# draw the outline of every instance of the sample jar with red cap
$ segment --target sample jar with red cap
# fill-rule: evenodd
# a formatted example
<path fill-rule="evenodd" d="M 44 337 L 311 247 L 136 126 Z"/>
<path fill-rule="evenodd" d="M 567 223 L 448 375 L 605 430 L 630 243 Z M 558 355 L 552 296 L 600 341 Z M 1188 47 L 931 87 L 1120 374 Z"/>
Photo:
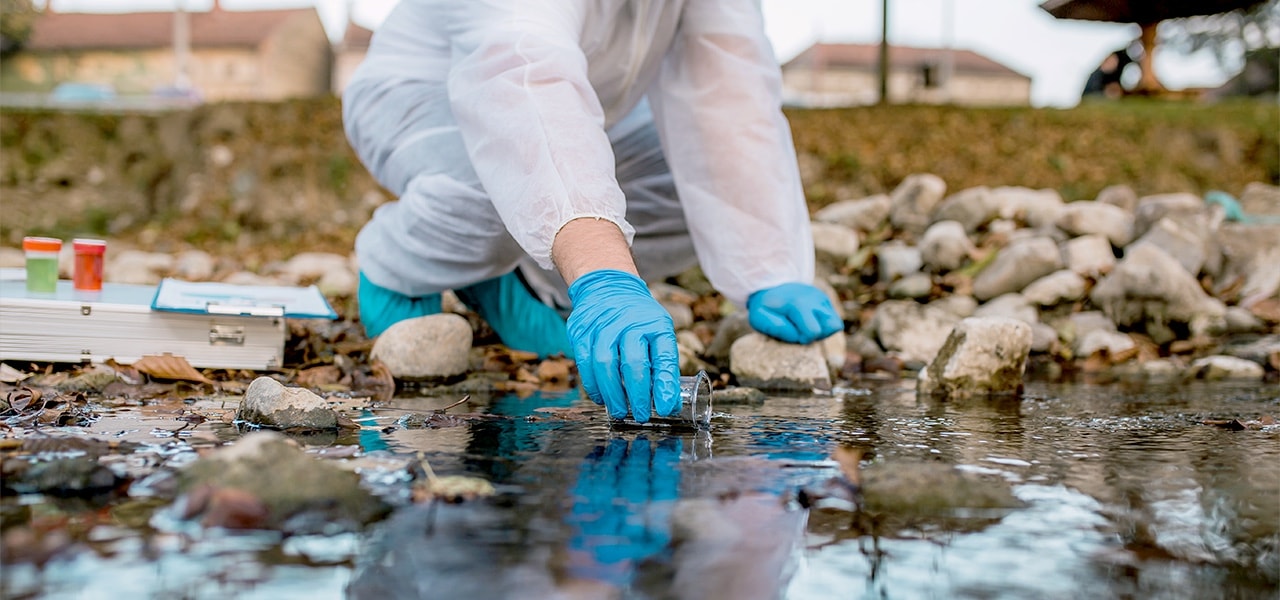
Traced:
<path fill-rule="evenodd" d="M 74 262 L 73 283 L 74 289 L 82 291 L 98 291 L 102 290 L 104 258 L 106 247 L 106 241 L 94 239 L 74 239 L 73 244 L 75 257 Z"/>
<path fill-rule="evenodd" d="M 56 292 L 59 269 L 59 255 L 62 245 L 62 241 L 56 238 L 40 237 L 24 237 L 23 242 L 23 249 L 25 254 L 26 276 L 26 287 L 29 292 L 52 293 Z"/>

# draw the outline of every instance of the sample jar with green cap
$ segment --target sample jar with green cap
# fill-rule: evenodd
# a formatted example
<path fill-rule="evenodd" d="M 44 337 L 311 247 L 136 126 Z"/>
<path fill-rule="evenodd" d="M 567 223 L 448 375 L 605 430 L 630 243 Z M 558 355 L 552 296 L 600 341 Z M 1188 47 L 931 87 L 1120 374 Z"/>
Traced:
<path fill-rule="evenodd" d="M 42 237 L 25 237 L 22 241 L 26 259 L 26 286 L 28 291 L 43 293 L 52 293 L 56 292 L 59 269 L 59 255 L 62 244 L 61 239 Z"/>

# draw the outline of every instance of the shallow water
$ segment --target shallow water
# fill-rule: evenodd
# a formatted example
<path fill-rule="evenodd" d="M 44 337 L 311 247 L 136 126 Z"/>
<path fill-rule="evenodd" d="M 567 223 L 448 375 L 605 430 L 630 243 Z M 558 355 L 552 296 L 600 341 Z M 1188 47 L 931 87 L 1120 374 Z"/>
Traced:
<path fill-rule="evenodd" d="M 1205 424 L 1205 420 L 1280 416 L 1280 389 L 1273 385 L 1200 384 L 1159 387 L 1031 384 L 1021 401 L 942 402 L 917 398 L 907 381 L 837 389 L 833 395 L 771 397 L 761 403 L 717 406 L 710 435 L 659 430 L 612 432 L 598 421 L 555 419 L 537 408 L 588 406 L 573 393 L 476 398 L 472 409 L 513 417 L 441 429 L 397 429 L 395 411 L 366 412 L 365 430 L 342 438 L 310 438 L 314 445 L 360 444 L 365 452 L 364 482 L 399 505 L 391 517 L 361 534 L 283 538 L 277 534 L 199 531 L 136 498 L 99 511 L 38 497 L 4 498 L 6 505 L 26 504 L 34 516 L 68 519 L 89 539 L 39 569 L 29 564 L 5 564 L 0 590 L 5 598 L 168 597 L 311 598 L 344 597 L 591 598 L 625 590 L 621 597 L 704 597 L 698 586 L 722 590 L 725 597 L 844 598 L 1275 598 L 1280 577 L 1280 426 L 1252 426 L 1241 431 Z M 230 426 L 206 422 L 175 438 L 162 432 L 183 425 L 162 415 L 121 408 L 81 432 L 154 440 L 118 468 L 145 471 L 144 465 L 177 466 L 194 458 L 193 448 L 237 436 Z M 863 449 L 867 474 L 881 472 L 882 494 L 904 494 L 868 520 L 836 508 L 806 510 L 790 500 L 797 489 L 821 484 L 840 473 L 830 454 L 841 444 Z M 438 474 L 469 474 L 493 481 L 500 493 L 491 499 L 454 505 L 409 505 L 403 459 L 420 453 Z M 1011 490 L 1018 508 L 990 508 L 963 494 L 947 494 L 948 480 L 935 478 L 941 464 L 984 486 Z M 422 409 L 443 406 L 453 399 L 399 398 L 395 404 Z"/>

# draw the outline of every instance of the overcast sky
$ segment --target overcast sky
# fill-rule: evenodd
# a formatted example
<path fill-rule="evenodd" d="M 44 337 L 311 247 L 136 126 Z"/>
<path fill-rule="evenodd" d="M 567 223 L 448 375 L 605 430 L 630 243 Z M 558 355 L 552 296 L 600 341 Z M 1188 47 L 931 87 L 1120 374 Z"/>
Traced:
<path fill-rule="evenodd" d="M 1070 107 L 1078 103 L 1080 90 L 1089 74 L 1107 54 L 1129 43 L 1139 33 L 1136 25 L 1057 20 L 1038 7 L 1043 0 L 890 0 L 890 41 L 894 44 L 924 47 L 953 47 L 975 51 L 1033 78 L 1032 103 L 1036 106 Z M 878 43 L 881 0 L 762 0 L 768 32 L 780 61 L 785 61 L 814 42 Z M 334 39 L 340 36 L 349 16 L 360 25 L 375 29 L 397 0 L 221 0 L 224 8 L 235 10 L 315 5 Z M 1172 89 L 1219 85 L 1228 77 L 1207 52 L 1188 57 L 1170 50 L 1156 52 L 1156 71 L 1164 83 Z M 67 11 L 138 10 L 171 10 L 182 1 L 189 10 L 207 10 L 214 0 L 53 0 L 55 9 Z"/>

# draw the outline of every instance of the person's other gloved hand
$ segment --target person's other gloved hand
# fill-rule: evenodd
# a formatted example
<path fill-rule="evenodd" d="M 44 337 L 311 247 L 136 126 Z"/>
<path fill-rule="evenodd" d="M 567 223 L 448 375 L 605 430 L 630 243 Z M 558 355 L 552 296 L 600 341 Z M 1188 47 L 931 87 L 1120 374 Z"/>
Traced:
<path fill-rule="evenodd" d="M 813 285 L 798 283 L 788 283 L 755 292 L 748 298 L 747 305 L 750 325 L 759 332 L 784 342 L 806 344 L 825 338 L 843 329 L 843 322 L 836 312 L 827 295 Z"/>
<path fill-rule="evenodd" d="M 596 404 L 604 403 L 611 418 L 625 418 L 629 407 L 634 419 L 639 422 L 648 421 L 654 409 L 659 416 L 669 416 L 678 410 L 680 402 L 678 352 L 673 322 L 668 312 L 652 296 L 643 280 L 632 274 L 617 270 L 603 269 L 588 273 L 577 279 L 568 289 L 573 308 L 566 324 L 584 389 Z"/>

